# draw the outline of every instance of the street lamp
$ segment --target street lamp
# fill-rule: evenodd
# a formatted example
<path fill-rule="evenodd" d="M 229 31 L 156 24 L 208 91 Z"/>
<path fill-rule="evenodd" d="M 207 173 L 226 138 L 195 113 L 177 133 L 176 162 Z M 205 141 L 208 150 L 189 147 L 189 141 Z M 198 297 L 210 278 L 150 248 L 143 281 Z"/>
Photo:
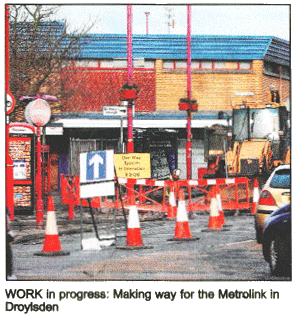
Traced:
<path fill-rule="evenodd" d="M 36 182 L 35 180 L 37 198 L 36 205 L 36 221 L 37 227 L 43 220 L 43 209 L 42 190 L 42 186 L 41 163 L 41 127 L 45 126 L 49 122 L 51 114 L 51 109 L 47 101 L 38 97 L 37 99 L 29 103 L 26 108 L 25 113 L 27 121 L 31 124 L 35 124 L 37 127 L 37 134 L 36 149 L 37 157 L 36 161 L 37 163 L 37 167 Z"/>

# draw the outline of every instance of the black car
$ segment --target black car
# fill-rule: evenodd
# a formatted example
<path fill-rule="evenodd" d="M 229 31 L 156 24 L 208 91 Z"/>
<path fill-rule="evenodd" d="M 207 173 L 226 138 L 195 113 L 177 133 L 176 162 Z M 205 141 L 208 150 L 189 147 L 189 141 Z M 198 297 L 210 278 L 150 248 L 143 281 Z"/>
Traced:
<path fill-rule="evenodd" d="M 265 260 L 269 263 L 272 275 L 279 276 L 291 276 L 291 205 L 292 204 L 288 203 L 275 211 L 269 215 L 265 221 L 264 225 L 263 240 L 263 253 Z"/>

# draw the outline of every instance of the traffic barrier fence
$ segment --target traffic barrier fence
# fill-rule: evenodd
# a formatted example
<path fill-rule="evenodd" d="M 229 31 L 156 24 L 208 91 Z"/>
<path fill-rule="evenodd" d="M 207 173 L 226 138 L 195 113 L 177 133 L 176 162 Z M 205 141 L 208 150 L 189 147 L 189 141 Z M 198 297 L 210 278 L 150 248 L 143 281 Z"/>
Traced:
<path fill-rule="evenodd" d="M 243 177 L 239 178 L 224 178 L 210 179 L 188 180 L 179 180 L 175 181 L 167 180 L 136 179 L 118 178 L 118 182 L 120 189 L 117 186 L 115 198 L 105 197 L 104 198 L 96 197 L 91 199 L 91 206 L 94 208 L 122 208 L 121 201 L 126 209 L 131 205 L 130 197 L 132 193 L 135 197 L 138 211 L 145 212 L 153 212 L 168 213 L 169 209 L 169 189 L 173 189 L 177 201 L 179 189 L 183 189 L 187 202 L 186 207 L 188 212 L 201 211 L 209 211 L 212 193 L 217 186 L 221 194 L 221 201 L 223 210 L 243 210 L 251 208 L 250 195 L 250 179 Z M 69 219 L 74 218 L 74 206 L 79 205 L 88 206 L 88 201 L 84 199 L 80 199 L 79 188 L 79 176 L 71 176 L 61 174 L 61 186 L 62 204 L 69 204 Z"/>

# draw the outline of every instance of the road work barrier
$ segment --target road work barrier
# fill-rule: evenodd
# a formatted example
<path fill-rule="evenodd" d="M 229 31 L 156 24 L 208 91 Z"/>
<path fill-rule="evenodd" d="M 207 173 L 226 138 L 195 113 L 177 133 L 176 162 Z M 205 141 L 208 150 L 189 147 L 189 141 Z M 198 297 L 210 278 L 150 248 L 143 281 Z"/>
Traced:
<path fill-rule="evenodd" d="M 62 198 L 62 202 L 63 204 L 67 204 L 69 206 L 68 219 L 74 219 L 74 206 L 82 204 L 80 205 L 87 207 L 89 206 L 88 201 L 85 199 L 80 199 L 80 182 L 79 177 L 78 175 L 72 176 L 61 174 L 60 173 L 61 194 Z M 91 199 L 91 207 L 94 208 L 101 208 L 101 198 L 99 197 L 95 197 Z"/>
<path fill-rule="evenodd" d="M 175 181 L 167 180 L 137 179 L 118 178 L 118 186 L 114 197 L 91 198 L 91 203 L 93 208 L 100 208 L 121 209 L 122 205 L 126 208 L 130 207 L 132 194 L 135 198 L 137 208 L 139 212 L 154 212 L 165 213 L 170 219 L 172 216 L 172 202 L 169 198 L 172 192 L 177 202 L 178 198 L 179 189 L 183 189 L 186 201 L 186 208 L 189 213 L 199 211 L 206 212 L 210 212 L 211 199 L 213 195 L 213 191 L 220 193 L 220 199 L 223 211 L 230 210 L 246 210 L 251 208 L 252 202 L 250 202 L 250 179 L 243 177 L 238 178 L 226 178 L 208 179 L 186 180 L 179 180 Z M 73 176 L 61 175 L 61 186 L 62 204 L 69 204 L 69 219 L 74 205 L 79 205 L 88 206 L 87 200 L 80 199 L 79 190 L 79 176 Z"/>

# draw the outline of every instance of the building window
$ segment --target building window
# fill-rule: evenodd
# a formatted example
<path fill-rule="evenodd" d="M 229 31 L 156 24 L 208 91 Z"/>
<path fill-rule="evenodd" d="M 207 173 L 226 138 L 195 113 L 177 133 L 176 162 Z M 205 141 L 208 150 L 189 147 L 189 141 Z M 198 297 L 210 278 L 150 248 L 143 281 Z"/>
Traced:
<path fill-rule="evenodd" d="M 193 60 L 191 63 L 191 68 L 194 69 L 200 69 L 200 61 Z"/>
<path fill-rule="evenodd" d="M 214 69 L 238 69 L 238 62 L 230 61 L 215 61 L 214 64 Z"/>
<path fill-rule="evenodd" d="M 100 60 L 100 68 L 127 68 L 127 59 L 122 59 L 118 58 L 120 59 L 104 59 Z M 138 68 L 153 69 L 155 66 L 154 60 L 147 60 L 143 58 L 134 58 L 133 61 L 133 66 L 134 68 Z"/>
<path fill-rule="evenodd" d="M 213 63 L 210 61 L 201 61 L 201 69 L 211 69 L 213 68 L 213 64 L 212 66 Z"/>
<path fill-rule="evenodd" d="M 285 66 L 282 66 L 282 74 L 283 78 L 290 79 L 290 68 Z"/>
<path fill-rule="evenodd" d="M 112 68 L 113 66 L 113 60 L 111 59 L 103 59 L 105 60 L 100 60 L 100 67 L 103 68 Z"/>
<path fill-rule="evenodd" d="M 270 75 L 279 76 L 280 72 L 279 66 L 278 64 L 264 61 L 264 69 L 265 73 L 269 74 Z"/>
<path fill-rule="evenodd" d="M 179 68 L 183 69 L 186 69 L 187 67 L 187 60 L 179 60 L 175 62 L 175 68 L 177 69 L 181 69 Z"/>
<path fill-rule="evenodd" d="M 114 59 L 113 62 L 113 68 L 127 68 L 127 59 Z"/>
<path fill-rule="evenodd" d="M 168 60 L 164 60 L 163 63 L 163 68 L 166 69 L 174 69 L 174 61 Z"/>
<path fill-rule="evenodd" d="M 251 69 L 252 65 L 252 62 L 250 61 L 240 61 L 239 64 L 239 69 L 245 69 L 243 70 L 247 69 Z"/>
<path fill-rule="evenodd" d="M 217 61 L 204 60 L 198 61 L 200 60 L 192 60 L 191 63 L 191 69 L 194 70 L 251 70 L 252 66 L 252 61 L 229 61 L 215 60 Z M 163 69 L 184 69 L 184 71 L 187 67 L 187 60 L 163 60 Z"/>
<path fill-rule="evenodd" d="M 94 68 L 97 68 L 98 66 L 98 60 L 86 59 L 82 59 L 84 60 L 76 60 L 75 63 L 75 67 Z"/>
<path fill-rule="evenodd" d="M 278 77 L 278 79 L 281 75 L 284 79 L 290 80 L 290 68 L 286 66 L 281 66 L 275 63 L 264 61 L 264 74 L 271 76 Z"/>

